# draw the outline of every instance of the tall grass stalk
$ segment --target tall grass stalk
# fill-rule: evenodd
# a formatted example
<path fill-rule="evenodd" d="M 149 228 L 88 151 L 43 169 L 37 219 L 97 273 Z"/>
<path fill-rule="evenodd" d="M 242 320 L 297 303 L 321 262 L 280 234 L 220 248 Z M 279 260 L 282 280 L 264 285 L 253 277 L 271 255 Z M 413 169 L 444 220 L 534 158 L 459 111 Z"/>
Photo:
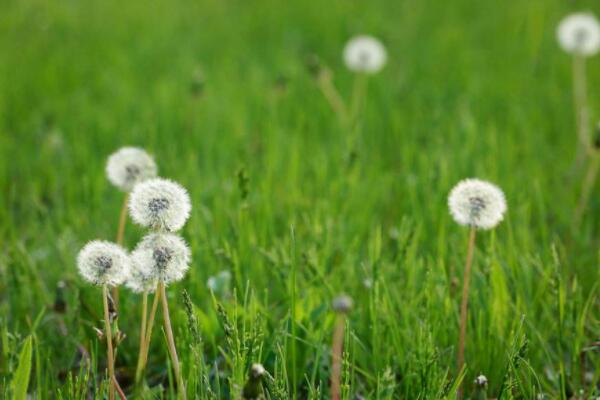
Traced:
<path fill-rule="evenodd" d="M 591 144 L 590 139 L 589 114 L 587 94 L 586 65 L 586 61 L 583 55 L 576 54 L 573 58 L 573 72 L 574 100 L 578 137 L 578 143 L 575 164 L 577 170 L 583 163 L 586 157 L 589 153 Z"/>

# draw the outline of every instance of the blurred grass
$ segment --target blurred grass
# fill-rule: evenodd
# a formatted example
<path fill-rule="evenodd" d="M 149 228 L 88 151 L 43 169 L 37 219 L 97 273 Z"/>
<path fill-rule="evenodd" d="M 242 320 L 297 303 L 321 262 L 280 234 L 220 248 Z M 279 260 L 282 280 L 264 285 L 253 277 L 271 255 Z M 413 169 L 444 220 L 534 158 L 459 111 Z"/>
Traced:
<path fill-rule="evenodd" d="M 349 322 L 350 399 L 358 393 L 368 398 L 438 398 L 454 377 L 454 349 L 458 332 L 458 288 L 468 233 L 453 223 L 446 208 L 446 194 L 459 179 L 472 175 L 491 180 L 505 189 L 510 209 L 506 220 L 496 231 L 480 235 L 472 285 L 467 354 L 467 388 L 479 372 L 490 378 L 490 396 L 498 394 L 508 368 L 516 397 L 532 398 L 538 391 L 559 399 L 561 361 L 569 391 L 579 389 L 579 352 L 598 337 L 596 285 L 599 256 L 597 190 L 581 230 L 570 229 L 581 177 L 568 177 L 576 142 L 572 105 L 570 59 L 555 45 L 555 25 L 569 10 L 600 10 L 595 2 L 519 1 L 319 2 L 236 1 L 62 2 L 4 1 L 0 24 L 0 170 L 1 205 L 0 210 L 0 325 L 4 326 L 0 389 L 14 372 L 20 346 L 41 310 L 47 308 L 34 340 L 35 368 L 30 389 L 42 397 L 78 398 L 64 374 L 74 365 L 79 341 L 92 350 L 93 380 L 102 375 L 104 351 L 91 328 L 100 324 L 99 292 L 78 280 L 73 258 L 85 240 L 114 237 L 122 195 L 104 179 L 105 157 L 122 145 L 140 145 L 155 155 L 162 174 L 188 187 L 194 202 L 193 216 L 183 232 L 195 255 L 187 280 L 170 288 L 175 330 L 191 392 L 209 382 L 219 398 L 239 389 L 251 362 L 264 362 L 284 394 L 295 380 L 300 398 L 326 396 L 333 317 L 328 309 L 332 297 L 343 290 L 354 297 L 356 305 Z M 366 105 L 357 135 L 343 130 L 303 64 L 307 54 L 317 54 L 335 73 L 335 83 L 347 99 L 355 77 L 341 63 L 341 47 L 351 35 L 366 32 L 381 37 L 388 49 L 390 61 L 382 73 L 369 79 Z M 205 281 L 224 268 L 232 271 L 236 298 L 217 298 L 236 325 L 240 348 L 230 348 Z M 139 298 L 126 294 L 120 324 L 129 337 L 120 348 L 117 363 L 125 377 L 135 365 Z M 190 293 L 201 328 L 206 379 L 188 349 L 192 344 L 180 296 L 184 288 Z M 51 310 L 57 281 L 67 280 L 67 338 L 57 335 L 56 316 Z M 153 382 L 166 382 L 166 350 L 157 334 L 150 362 Z M 297 260 L 296 357 L 292 358 L 290 269 L 293 251 Z M 597 121 L 600 98 L 593 90 L 600 79 L 598 56 L 588 61 L 592 117 Z M 528 346 L 518 373 L 508 367 L 515 343 L 520 343 L 520 316 Z M 196 70 L 204 75 L 204 90 L 198 98 L 190 92 Z M 240 170 L 249 177 L 249 197 L 243 201 L 238 183 Z M 595 373 L 586 391 L 597 384 L 597 357 L 590 351 L 588 370 Z M 129 224 L 126 243 L 132 248 L 143 232 Z M 364 287 L 365 278 L 374 281 L 370 289 Z"/>

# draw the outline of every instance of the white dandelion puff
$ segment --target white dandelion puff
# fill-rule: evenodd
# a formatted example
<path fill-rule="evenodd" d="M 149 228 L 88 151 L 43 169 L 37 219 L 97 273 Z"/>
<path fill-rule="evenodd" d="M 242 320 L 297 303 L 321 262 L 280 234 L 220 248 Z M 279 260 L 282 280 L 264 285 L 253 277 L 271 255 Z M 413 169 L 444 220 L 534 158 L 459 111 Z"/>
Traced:
<path fill-rule="evenodd" d="M 134 147 L 124 147 L 109 156 L 106 167 L 106 173 L 110 182 L 121 190 L 128 192 L 132 190 L 135 184 L 157 176 L 157 166 L 154 160 L 145 150 Z"/>
<path fill-rule="evenodd" d="M 596 54 L 600 49 L 600 22 L 593 14 L 581 12 L 568 15 L 560 22 L 557 31 L 557 37 L 560 45 L 565 52 L 587 56 L 591 56 Z"/>
<path fill-rule="evenodd" d="M 132 257 L 131 267 L 128 275 L 125 281 L 125 286 L 135 293 L 153 292 L 156 288 L 156 282 L 155 275 L 151 269 L 146 266 L 141 265 L 136 259 Z"/>
<path fill-rule="evenodd" d="M 124 282 L 129 272 L 130 266 L 130 259 L 126 251 L 120 246 L 114 243 L 106 241 L 94 240 L 85 245 L 79 253 L 77 258 L 78 270 L 82 277 L 89 282 L 95 285 L 102 285 L 117 286 Z"/>
<path fill-rule="evenodd" d="M 495 185 L 488 182 L 477 179 L 465 179 L 457 184 L 450 193 L 448 199 L 448 203 L 451 215 L 458 224 L 462 225 L 473 226 L 480 229 L 491 229 L 501 222 L 506 211 L 507 207 L 504 194 L 500 188 Z"/>
<path fill-rule="evenodd" d="M 129 208 L 131 217 L 137 224 L 157 230 L 170 231 L 176 231 L 182 228 L 190 215 L 191 207 L 190 198 L 185 188 L 178 184 L 169 180 L 157 178 L 143 182 L 135 186 L 131 194 L 129 202 Z"/>
<path fill-rule="evenodd" d="M 167 233 L 151 233 L 143 238 L 141 242 L 135 248 L 131 255 L 134 262 L 142 271 L 146 271 L 153 282 L 161 281 L 166 284 L 181 280 L 189 268 L 189 264 L 191 260 L 191 252 L 184 240 L 180 237 L 176 235 Z"/>
<path fill-rule="evenodd" d="M 343 55 L 344 61 L 347 67 L 352 71 L 373 74 L 379 72 L 385 65 L 387 58 L 386 50 L 383 44 L 377 39 L 371 36 L 364 35 L 360 35 L 354 37 L 348 41 L 344 48 Z"/>

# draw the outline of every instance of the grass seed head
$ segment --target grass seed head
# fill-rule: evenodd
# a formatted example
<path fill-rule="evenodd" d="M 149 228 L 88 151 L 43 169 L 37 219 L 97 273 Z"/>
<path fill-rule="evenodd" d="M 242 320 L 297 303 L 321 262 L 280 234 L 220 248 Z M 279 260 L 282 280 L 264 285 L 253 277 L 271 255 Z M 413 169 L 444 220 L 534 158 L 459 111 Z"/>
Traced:
<path fill-rule="evenodd" d="M 343 53 L 343 58 L 346 65 L 351 71 L 372 74 L 379 72 L 384 66 L 387 60 L 387 53 L 383 44 L 377 39 L 371 36 L 363 35 L 359 35 L 350 39 L 345 46 Z"/>
<path fill-rule="evenodd" d="M 135 186 L 131 194 L 129 205 L 130 214 L 134 222 L 142 226 L 157 230 L 171 232 L 181 229 L 189 217 L 191 209 L 191 201 L 186 189 L 177 183 L 166 179 L 156 178 L 141 183 Z"/>
<path fill-rule="evenodd" d="M 191 260 L 191 251 L 183 239 L 177 235 L 166 233 L 151 233 L 143 238 L 131 254 L 132 261 L 143 273 L 148 275 L 148 279 L 153 284 L 160 280 L 166 284 L 181 280 L 189 268 L 189 264 Z"/>
<path fill-rule="evenodd" d="M 78 255 L 77 262 L 80 275 L 89 282 L 95 285 L 102 285 L 117 286 L 123 283 L 129 272 L 131 263 L 130 258 L 126 251 L 120 246 L 114 243 L 106 241 L 94 240 L 85 245 Z"/>
<path fill-rule="evenodd" d="M 465 179 L 457 184 L 452 190 L 449 195 L 448 200 L 449 209 L 452 216 L 459 225 L 474 226 L 479 229 L 491 229 L 501 222 L 507 209 L 505 197 L 501 189 L 495 185 L 491 183 L 477 179 Z"/>
<path fill-rule="evenodd" d="M 600 23 L 596 17 L 590 13 L 574 13 L 563 18 L 559 24 L 557 31 L 557 35 L 558 41 L 563 50 L 572 54 L 577 54 L 585 56 L 591 56 L 596 54 L 600 49 Z"/>
<path fill-rule="evenodd" d="M 111 183 L 123 191 L 128 192 L 132 190 L 135 184 L 157 176 L 157 166 L 153 158 L 143 149 L 132 147 L 124 147 L 109 156 L 106 167 L 106 173 L 108 178 Z"/>

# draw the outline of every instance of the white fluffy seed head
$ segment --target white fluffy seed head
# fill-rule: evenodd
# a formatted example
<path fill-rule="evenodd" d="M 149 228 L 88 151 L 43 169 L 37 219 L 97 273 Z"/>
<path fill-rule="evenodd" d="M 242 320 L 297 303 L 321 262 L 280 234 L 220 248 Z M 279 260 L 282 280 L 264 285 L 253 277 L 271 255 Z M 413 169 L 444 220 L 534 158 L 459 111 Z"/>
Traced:
<path fill-rule="evenodd" d="M 461 225 L 474 226 L 480 229 L 491 229 L 501 222 L 506 211 L 507 207 L 504 194 L 500 188 L 491 183 L 477 179 L 465 179 L 457 184 L 452 190 L 449 195 L 448 200 L 449 209 L 452 216 L 457 223 Z"/>
<path fill-rule="evenodd" d="M 172 181 L 164 179 L 156 178 L 137 184 L 132 191 L 129 202 L 129 208 L 130 214 L 135 223 L 156 230 L 171 232 L 181 229 L 189 217 L 191 209 L 191 205 L 190 198 L 186 190 L 180 185 Z"/>
<path fill-rule="evenodd" d="M 149 276 L 150 281 L 154 284 L 158 281 L 162 281 L 166 284 L 181 280 L 189 268 L 189 264 L 191 260 L 191 252 L 183 239 L 177 235 L 166 233 L 151 233 L 143 238 L 131 254 L 133 261 L 139 269 Z"/>
<path fill-rule="evenodd" d="M 363 35 L 359 35 L 350 39 L 345 46 L 343 53 L 344 62 L 349 69 L 353 71 L 371 74 L 379 72 L 385 65 L 387 58 L 386 50 L 382 43 L 377 39 L 371 36 Z"/>
<path fill-rule="evenodd" d="M 81 276 L 89 282 L 95 285 L 102 285 L 117 286 L 124 282 L 129 272 L 131 262 L 127 252 L 120 246 L 114 243 L 106 241 L 94 240 L 85 245 L 79 253 L 77 259 L 78 269 Z"/>
<path fill-rule="evenodd" d="M 590 13 L 575 13 L 567 16 L 560 22 L 557 31 L 557 37 L 560 45 L 567 53 L 578 54 L 585 56 L 591 56 L 596 54 L 600 49 L 600 23 L 594 15 Z"/>
<path fill-rule="evenodd" d="M 153 292 L 156 288 L 156 280 L 152 270 L 148 266 L 144 266 L 138 262 L 135 258 L 132 257 L 130 271 L 126 279 L 125 284 L 127 287 L 135 293 Z"/>
<path fill-rule="evenodd" d="M 157 166 L 153 158 L 143 149 L 132 147 L 124 147 L 109 156 L 106 167 L 106 173 L 110 182 L 121 190 L 128 192 L 132 190 L 135 184 L 157 176 Z"/>

